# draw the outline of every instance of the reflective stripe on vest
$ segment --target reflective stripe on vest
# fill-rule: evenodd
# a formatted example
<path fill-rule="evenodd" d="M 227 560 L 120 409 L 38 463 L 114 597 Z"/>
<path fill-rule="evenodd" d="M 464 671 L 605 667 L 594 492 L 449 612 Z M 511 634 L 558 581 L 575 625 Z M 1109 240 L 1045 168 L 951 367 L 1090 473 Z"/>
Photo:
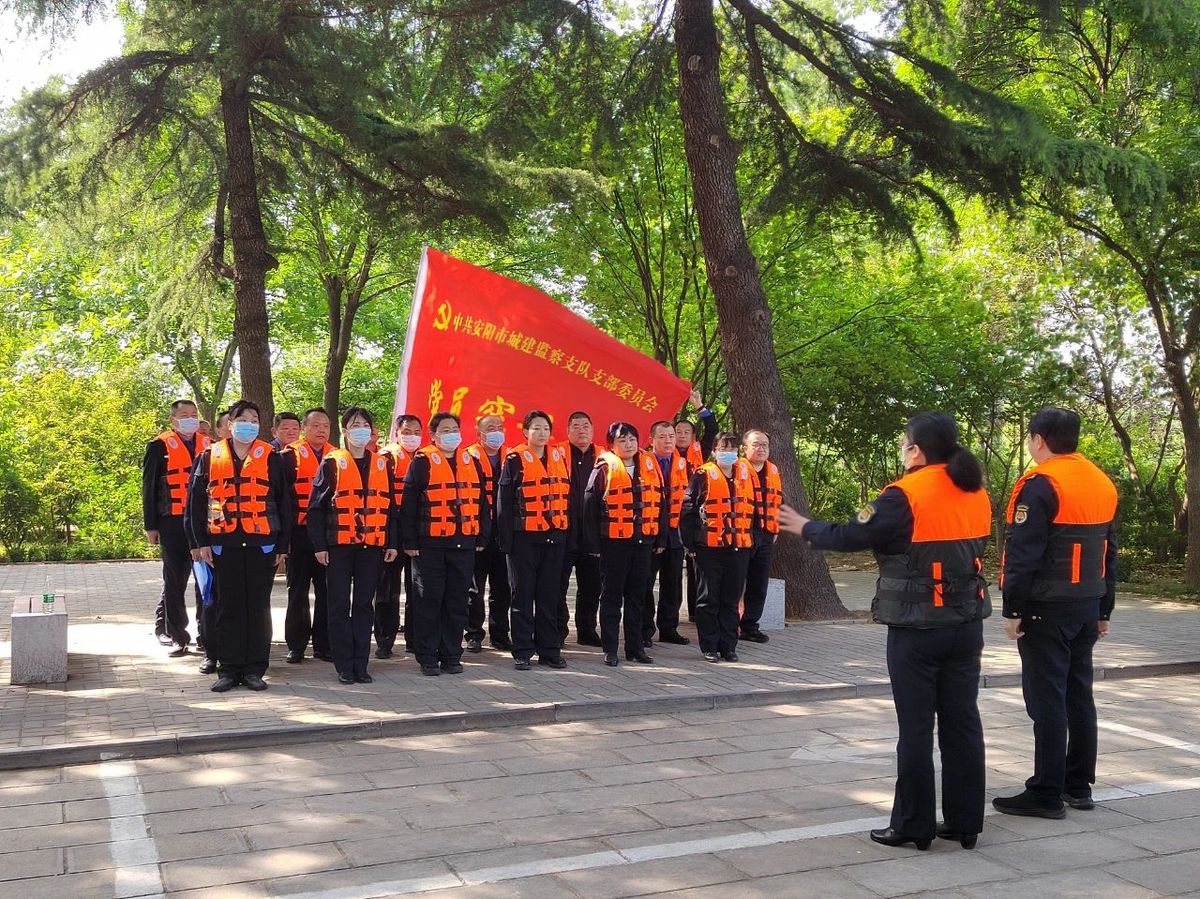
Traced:
<path fill-rule="evenodd" d="M 751 528 L 754 505 L 754 490 L 749 466 L 742 460 L 738 460 L 731 469 L 732 478 L 727 478 L 715 462 L 706 463 L 698 469 L 706 475 L 706 496 L 699 512 L 706 546 L 716 548 L 749 548 L 752 544 Z"/>
<path fill-rule="evenodd" d="M 388 516 L 392 501 L 388 480 L 388 458 L 381 454 L 369 454 L 367 483 L 365 493 L 358 465 L 350 452 L 343 449 L 329 451 L 326 458 L 334 460 L 336 471 L 332 508 L 333 515 L 329 516 L 327 541 L 337 545 L 351 545 L 384 546 L 386 542 Z"/>
<path fill-rule="evenodd" d="M 429 484 L 421 503 L 422 532 L 425 536 L 434 537 L 474 536 L 479 534 L 481 509 L 479 499 L 481 483 L 478 469 L 470 450 L 461 449 L 456 451 L 456 470 L 452 469 L 442 451 L 432 446 L 426 446 L 419 451 L 428 459 L 430 467 Z"/>
<path fill-rule="evenodd" d="M 872 610 L 876 621 L 890 625 L 918 627 L 948 626 L 987 617 L 991 610 L 981 561 L 991 530 L 991 505 L 986 489 L 970 493 L 960 490 L 950 479 L 943 463 L 919 468 L 889 486 L 904 493 L 913 515 L 912 542 L 904 553 L 896 555 L 875 554 L 881 568 Z"/>
<path fill-rule="evenodd" d="M 639 478 L 639 497 L 635 500 L 634 482 L 620 457 L 609 451 L 600 456 L 607 464 L 603 517 L 606 527 L 603 532 L 609 539 L 630 539 L 636 536 L 649 537 L 658 535 L 663 493 L 661 471 L 655 456 L 639 450 L 634 462 Z"/>
<path fill-rule="evenodd" d="M 312 485 L 320 466 L 320 460 L 317 453 L 306 440 L 302 439 L 286 447 L 296 458 L 296 473 L 293 488 L 293 494 L 297 511 L 297 524 L 304 525 L 307 521 L 307 512 L 312 490 Z"/>
<path fill-rule="evenodd" d="M 521 485 L 517 495 L 516 529 L 532 532 L 545 532 L 551 530 L 567 530 L 570 483 L 570 475 L 561 450 L 557 447 L 546 446 L 545 463 L 538 458 L 531 447 L 523 443 L 509 451 L 509 458 L 515 456 L 519 459 L 522 469 Z"/>
<path fill-rule="evenodd" d="M 160 500 L 158 510 L 161 515 L 182 516 L 185 510 L 188 485 L 193 467 L 194 459 L 183 440 L 175 431 L 171 430 L 159 435 L 156 439 L 163 443 L 166 453 L 165 471 L 159 477 Z M 209 437 L 197 433 L 195 437 L 196 458 L 210 446 Z M 163 497 L 166 501 L 165 507 L 162 501 Z"/>
<path fill-rule="evenodd" d="M 1043 564 L 1035 576 L 1031 590 L 1033 599 L 1094 599 L 1103 597 L 1108 590 L 1105 580 L 1108 530 L 1116 514 L 1118 498 L 1116 488 L 1106 474 L 1083 455 L 1074 453 L 1052 457 L 1031 469 L 1015 483 L 1006 512 L 1006 521 L 1012 527 L 1020 493 L 1026 482 L 1035 477 L 1044 477 L 1054 489 L 1058 503 L 1058 510 L 1050 526 Z"/>
<path fill-rule="evenodd" d="M 239 473 L 235 478 L 231 440 L 223 440 L 213 445 L 210 454 L 208 497 L 208 530 L 210 534 L 232 534 L 238 531 L 254 535 L 269 535 L 279 530 L 278 513 L 270 491 L 269 470 L 269 458 L 274 449 L 266 442 L 256 439 L 250 446 Z"/>
<path fill-rule="evenodd" d="M 755 512 L 765 531 L 774 534 L 779 533 L 779 509 L 783 500 L 781 478 L 778 467 L 770 461 L 766 461 L 764 465 L 765 479 L 765 488 L 760 494 L 759 485 L 763 472 L 755 472 L 754 494 Z M 765 495 L 765 505 L 761 500 Z"/>

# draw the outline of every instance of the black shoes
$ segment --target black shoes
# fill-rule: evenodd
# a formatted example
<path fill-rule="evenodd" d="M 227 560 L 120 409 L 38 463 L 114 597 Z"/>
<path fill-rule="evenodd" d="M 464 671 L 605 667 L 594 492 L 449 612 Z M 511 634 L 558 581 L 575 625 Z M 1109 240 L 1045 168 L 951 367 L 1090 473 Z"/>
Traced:
<path fill-rule="evenodd" d="M 703 655 L 704 660 L 711 663 L 719 663 L 721 660 L 721 655 L 716 652 L 704 652 Z"/>
<path fill-rule="evenodd" d="M 550 658 L 539 657 L 538 664 L 542 666 L 546 666 L 556 670 L 566 669 L 567 665 L 566 661 L 560 657 Z"/>
<path fill-rule="evenodd" d="M 304 662 L 304 656 L 302 651 L 298 651 L 290 650 L 285 657 L 285 662 L 292 664 L 298 664 Z"/>
<path fill-rule="evenodd" d="M 936 831 L 936 836 L 941 839 L 953 841 L 958 841 L 963 849 L 974 849 L 977 843 L 978 834 L 968 834 L 950 830 L 943 824 L 938 824 Z"/>
<path fill-rule="evenodd" d="M 1020 794 L 1010 797 L 998 797 L 993 799 L 992 803 L 994 808 L 1001 813 L 1015 816 L 1036 817 L 1051 819 L 1062 819 L 1067 815 L 1061 800 L 1056 804 L 1051 800 L 1044 799 L 1026 790 Z"/>
<path fill-rule="evenodd" d="M 728 662 L 735 663 L 739 661 L 739 658 L 736 652 L 728 652 L 726 653 L 722 653 L 721 656 L 723 661 Z"/>
<path fill-rule="evenodd" d="M 512 648 L 511 640 L 506 636 L 495 636 L 490 639 L 490 645 L 497 650 L 502 651 L 511 652 Z"/>
<path fill-rule="evenodd" d="M 355 676 L 351 673 L 339 673 L 337 675 L 337 680 L 339 684 L 347 685 L 351 685 L 355 683 Z"/>
<path fill-rule="evenodd" d="M 743 632 L 739 639 L 749 642 L 764 644 L 769 642 L 769 636 L 759 631 L 752 632 Z"/>
<path fill-rule="evenodd" d="M 604 664 L 609 667 L 618 667 L 619 663 L 618 656 L 614 653 L 605 653 L 604 658 Z"/>
<path fill-rule="evenodd" d="M 189 650 L 187 645 L 172 642 L 167 656 L 173 658 L 186 656 Z"/>
<path fill-rule="evenodd" d="M 585 632 L 577 634 L 576 644 L 584 646 L 601 647 L 602 642 L 598 634 L 594 632 Z"/>
<path fill-rule="evenodd" d="M 1088 793 L 1079 795 L 1073 795 L 1064 792 L 1061 796 L 1062 801 L 1073 809 L 1080 810 L 1094 810 L 1095 804 L 1090 791 Z"/>
<path fill-rule="evenodd" d="M 531 667 L 531 663 L 529 659 L 516 659 L 514 662 L 514 669 L 520 671 L 528 671 Z"/>
<path fill-rule="evenodd" d="M 422 664 L 420 667 L 421 674 L 425 676 L 438 676 L 441 674 L 441 670 L 436 664 L 432 665 L 426 665 Z"/>
<path fill-rule="evenodd" d="M 257 692 L 267 690 L 268 685 L 260 675 L 252 674 L 248 674 L 243 676 L 243 684 L 249 689 Z"/>
<path fill-rule="evenodd" d="M 205 675 L 215 673 L 217 669 L 217 664 L 215 660 L 210 658 L 205 658 L 201 663 L 198 669 L 200 674 Z"/>
<path fill-rule="evenodd" d="M 381 660 L 388 659 L 393 656 L 393 651 L 389 648 L 387 649 L 380 647 L 374 651 L 374 657 Z"/>
<path fill-rule="evenodd" d="M 653 640 L 650 638 L 645 638 L 643 642 L 643 648 L 648 649 L 653 647 Z"/>
<path fill-rule="evenodd" d="M 453 663 L 446 663 L 444 662 L 439 665 L 442 671 L 448 674 L 461 674 L 464 670 L 464 666 L 460 663 L 457 662 Z"/>
<path fill-rule="evenodd" d="M 334 660 L 330 654 L 323 652 L 319 652 L 314 649 L 313 654 L 313 658 L 319 660 L 332 663 Z"/>
<path fill-rule="evenodd" d="M 473 653 L 480 653 L 482 650 L 482 643 L 480 639 L 471 638 L 466 641 L 465 646 L 466 651 Z"/>
<path fill-rule="evenodd" d="M 238 685 L 239 681 L 237 678 L 222 674 L 210 688 L 214 692 L 223 693 L 231 690 Z"/>
<path fill-rule="evenodd" d="M 877 843 L 891 847 L 899 847 L 911 842 L 917 850 L 923 851 L 927 850 L 933 841 L 929 838 L 921 839 L 907 836 L 896 831 L 892 827 L 870 831 L 870 839 Z"/>
<path fill-rule="evenodd" d="M 354 674 L 353 680 L 357 683 L 364 684 L 373 683 L 373 677 L 364 672 Z"/>
<path fill-rule="evenodd" d="M 659 642 L 664 643 L 678 645 L 690 645 L 690 639 L 676 632 L 670 633 L 660 633 Z"/>
<path fill-rule="evenodd" d="M 643 651 L 642 652 L 632 653 L 626 653 L 626 661 L 635 662 L 642 664 L 652 664 L 654 659 Z"/>

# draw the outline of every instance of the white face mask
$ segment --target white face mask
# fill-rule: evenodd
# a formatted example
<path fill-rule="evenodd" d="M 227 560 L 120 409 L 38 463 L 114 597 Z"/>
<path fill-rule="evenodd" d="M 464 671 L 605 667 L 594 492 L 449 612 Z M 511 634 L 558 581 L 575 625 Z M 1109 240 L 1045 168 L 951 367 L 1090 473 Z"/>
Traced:
<path fill-rule="evenodd" d="M 905 444 L 900 447 L 899 455 L 901 467 L 902 470 L 907 471 L 909 466 L 908 467 L 907 460 L 911 446 L 910 444 Z"/>
<path fill-rule="evenodd" d="M 399 442 L 404 449 L 409 452 L 414 452 L 421 446 L 421 435 L 416 435 L 402 434 L 399 438 Z"/>

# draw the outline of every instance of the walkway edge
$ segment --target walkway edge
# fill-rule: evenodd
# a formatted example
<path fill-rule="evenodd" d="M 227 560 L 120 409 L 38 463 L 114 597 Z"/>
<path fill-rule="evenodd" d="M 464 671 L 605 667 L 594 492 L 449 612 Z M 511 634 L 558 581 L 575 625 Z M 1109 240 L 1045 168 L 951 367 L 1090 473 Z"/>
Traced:
<path fill-rule="evenodd" d="M 837 683 L 770 690 L 538 704 L 519 708 L 435 713 L 339 723 L 214 732 L 99 742 L 57 744 L 43 747 L 0 750 L 0 770 L 47 767 L 283 745 L 447 733 L 619 717 L 858 698 L 877 698 L 891 695 L 887 681 L 854 684 Z M 1097 681 L 1200 674 L 1200 660 L 1096 668 L 1095 677 Z M 1020 686 L 1020 674 L 983 675 L 980 685 L 986 689 Z"/>

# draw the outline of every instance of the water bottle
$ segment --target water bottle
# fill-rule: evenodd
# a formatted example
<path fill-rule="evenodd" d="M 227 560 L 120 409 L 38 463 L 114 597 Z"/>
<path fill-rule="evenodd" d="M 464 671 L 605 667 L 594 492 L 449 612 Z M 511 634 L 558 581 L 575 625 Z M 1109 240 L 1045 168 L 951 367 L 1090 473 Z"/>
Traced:
<path fill-rule="evenodd" d="M 42 596 L 42 609 L 43 613 L 50 614 L 54 612 L 54 604 L 56 596 L 54 592 L 44 592 Z"/>

